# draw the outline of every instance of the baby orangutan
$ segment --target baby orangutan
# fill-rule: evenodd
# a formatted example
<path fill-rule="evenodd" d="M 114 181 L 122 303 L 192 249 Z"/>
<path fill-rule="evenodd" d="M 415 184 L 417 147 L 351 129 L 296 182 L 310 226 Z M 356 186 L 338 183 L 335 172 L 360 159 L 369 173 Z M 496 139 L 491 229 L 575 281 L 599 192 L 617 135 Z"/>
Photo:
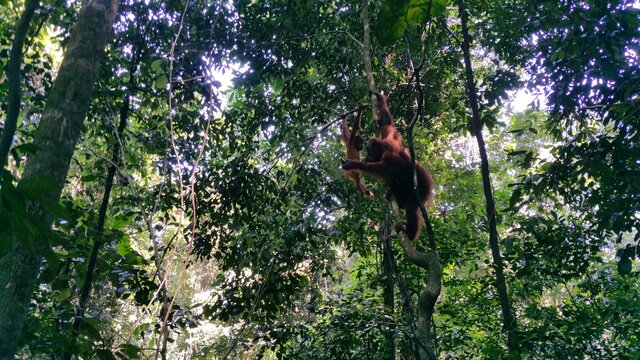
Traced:
<path fill-rule="evenodd" d="M 344 115 L 342 123 L 342 140 L 345 145 L 346 151 L 346 158 L 350 160 L 360 161 L 360 152 L 364 146 L 364 141 L 362 137 L 357 135 L 359 129 L 362 112 L 362 108 L 360 107 L 357 112 L 353 127 L 350 132 L 347 120 L 348 115 Z M 360 174 L 358 170 L 348 170 L 343 168 L 343 174 L 347 177 L 351 178 L 361 194 L 367 196 L 371 199 L 374 197 L 373 193 L 366 188 L 363 183 Z"/>

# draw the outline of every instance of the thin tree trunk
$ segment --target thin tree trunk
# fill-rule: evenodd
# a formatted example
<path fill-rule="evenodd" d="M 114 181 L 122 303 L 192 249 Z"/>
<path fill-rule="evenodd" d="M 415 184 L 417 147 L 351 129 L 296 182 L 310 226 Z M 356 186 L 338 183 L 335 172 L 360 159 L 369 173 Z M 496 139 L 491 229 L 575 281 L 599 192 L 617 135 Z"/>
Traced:
<path fill-rule="evenodd" d="M 391 241 L 391 234 L 388 222 L 385 219 L 385 222 L 381 228 L 379 237 L 382 244 L 383 253 L 382 266 L 383 300 L 385 311 L 390 315 L 394 315 L 394 305 L 395 301 L 394 296 L 394 256 Z M 396 359 L 396 343 L 394 338 L 395 326 L 391 320 L 387 324 L 386 334 L 385 334 L 388 344 L 384 358 L 387 359 Z"/>
<path fill-rule="evenodd" d="M 118 6 L 118 0 L 86 0 L 80 13 L 57 77 L 50 91 L 40 124 L 34 138 L 34 143 L 40 150 L 28 157 L 20 183 L 26 182 L 36 179 L 49 179 L 54 188 L 45 195 L 51 201 L 58 203 L 74 149 L 81 131 L 95 81 L 98 75 L 103 53 L 109 37 Z M 13 359 L 36 283 L 42 256 L 48 246 L 43 238 L 23 239 L 14 236 L 12 249 L 0 261 L 0 359 Z M 30 218 L 40 222 L 48 228 L 54 218 L 42 207 L 36 203 L 29 203 L 27 212 Z M 34 245 L 33 249 L 26 247 L 30 240 Z"/>
<path fill-rule="evenodd" d="M 8 82 L 7 113 L 0 138 L 0 172 L 6 166 L 10 149 L 17 126 L 17 122 L 20 111 L 21 95 L 21 67 L 23 56 L 23 48 L 31 20 L 35 12 L 39 5 L 39 0 L 27 0 L 25 4 L 24 10 L 17 24 L 10 52 L 7 72 Z"/>
<path fill-rule="evenodd" d="M 78 318 L 82 318 L 90 293 L 93 280 L 93 275 L 96 265 L 98 252 L 103 243 L 100 238 L 104 230 L 104 228 L 111 190 L 112 190 L 116 171 L 119 160 L 120 144 L 118 140 L 113 146 L 111 164 L 108 170 L 105 185 L 103 198 L 99 210 L 96 231 L 98 240 L 94 242 L 88 263 L 84 281 L 81 290 L 78 309 Z M 121 108 L 119 124 L 117 130 L 117 137 L 122 138 L 127 121 L 129 109 L 129 94 L 127 94 Z M 77 318 L 73 328 L 77 328 L 79 323 Z M 132 79 L 134 75 L 130 73 Z"/>
<path fill-rule="evenodd" d="M 397 285 L 403 312 L 411 329 L 412 333 L 416 333 L 415 319 L 411 297 L 406 282 L 399 269 L 394 258 L 392 264 L 395 277 L 396 286 Z M 418 343 L 413 339 L 409 339 L 409 349 L 401 349 L 401 353 L 404 354 L 404 358 L 419 358 L 418 347 Z"/>
<path fill-rule="evenodd" d="M 418 351 L 421 359 L 437 360 L 437 356 L 435 346 L 434 335 L 431 330 L 431 326 L 435 309 L 435 305 L 439 296 L 441 289 L 442 270 L 437 252 L 430 252 L 426 254 L 428 262 L 427 276 L 425 280 L 425 286 L 418 299 L 417 310 L 418 317 L 416 323 L 418 340 Z"/>
<path fill-rule="evenodd" d="M 467 88 L 472 115 L 473 130 L 476 137 L 479 149 L 481 161 L 481 171 L 486 202 L 486 210 L 489 223 L 489 244 L 491 249 L 496 277 L 496 286 L 498 293 L 502 311 L 503 319 L 503 326 L 507 333 L 508 340 L 508 350 L 510 358 L 519 358 L 518 343 L 516 328 L 516 320 L 511 308 L 504 273 L 504 266 L 500 252 L 496 220 L 496 214 L 495 205 L 492 193 L 491 183 L 488 159 L 485 144 L 482 133 L 482 126 L 478 103 L 470 54 L 470 38 L 467 27 L 468 17 L 462 0 L 458 0 L 459 15 L 461 19 L 463 40 L 461 45 L 463 52 L 466 74 L 466 78 Z"/>
<path fill-rule="evenodd" d="M 372 60 L 370 52 L 370 36 L 369 5 L 369 0 L 363 0 L 362 7 L 363 33 L 363 41 L 361 45 L 361 49 L 369 93 L 370 100 L 372 107 L 373 118 L 377 124 L 379 117 L 377 97 L 373 94 L 376 90 L 376 85 L 372 69 Z"/>
<path fill-rule="evenodd" d="M 93 244 L 79 297 L 78 305 L 73 325 L 73 330 L 71 343 L 73 344 L 69 353 L 65 355 L 64 359 L 70 359 L 73 352 L 75 352 L 75 345 L 77 341 L 78 332 L 84 315 L 91 291 L 93 283 L 93 277 L 97 261 L 98 254 L 104 242 L 101 237 L 103 232 L 110 196 L 113 186 L 118 164 L 120 161 L 120 154 L 121 148 L 119 139 L 122 139 L 127 122 L 130 110 L 130 94 L 135 85 L 135 70 L 139 62 L 139 54 L 141 50 L 138 50 L 131 63 L 129 70 L 129 77 L 128 90 L 125 94 L 120 110 L 120 117 L 118 126 L 116 130 L 116 140 L 111 151 L 111 163 L 107 171 L 102 201 L 99 209 L 96 228 L 96 239 Z"/>

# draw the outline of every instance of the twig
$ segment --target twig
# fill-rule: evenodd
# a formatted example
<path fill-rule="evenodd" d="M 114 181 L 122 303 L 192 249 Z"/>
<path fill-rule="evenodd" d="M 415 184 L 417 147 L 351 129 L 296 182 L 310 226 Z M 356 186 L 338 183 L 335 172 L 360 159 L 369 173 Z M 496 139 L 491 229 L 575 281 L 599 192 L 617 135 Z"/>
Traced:
<path fill-rule="evenodd" d="M 187 0 L 184 6 L 177 32 L 172 43 L 169 56 L 168 87 L 168 116 L 170 141 L 177 164 L 175 168 L 179 184 L 180 204 L 181 211 L 177 223 L 177 232 L 182 234 L 182 221 L 184 214 L 185 205 L 184 194 L 184 187 L 181 168 L 180 154 L 176 146 L 173 119 L 173 99 L 172 95 L 173 87 L 173 69 L 175 49 L 184 27 L 184 22 L 189 5 L 189 0 Z M 159 256 L 159 247 L 155 235 L 152 239 L 154 251 L 154 257 L 156 265 L 158 277 L 162 282 L 162 292 L 163 304 L 162 309 L 164 312 L 164 316 L 161 327 L 160 332 L 162 339 L 156 348 L 155 358 L 157 359 L 160 352 L 163 359 L 166 359 L 167 345 L 169 335 L 167 325 L 169 314 L 175 300 L 175 295 L 172 299 L 169 305 L 168 300 L 167 283 L 162 270 L 162 260 Z M 148 227 L 152 230 L 153 224 L 148 221 Z"/>
<path fill-rule="evenodd" d="M 447 27 L 446 29 L 448 32 L 459 46 L 462 46 L 462 42 L 460 41 L 452 30 Z"/>

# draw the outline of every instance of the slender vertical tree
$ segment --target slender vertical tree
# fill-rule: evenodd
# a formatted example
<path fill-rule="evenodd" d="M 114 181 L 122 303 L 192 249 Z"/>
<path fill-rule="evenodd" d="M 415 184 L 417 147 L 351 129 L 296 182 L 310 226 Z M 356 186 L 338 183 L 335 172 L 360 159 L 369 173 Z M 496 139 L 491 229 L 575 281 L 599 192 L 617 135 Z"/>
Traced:
<path fill-rule="evenodd" d="M 17 122 L 20 111 L 21 95 L 21 67 L 23 56 L 23 48 L 31 20 L 35 12 L 39 5 L 39 0 L 27 0 L 21 16 L 17 23 L 10 52 L 7 73 L 9 90 L 7 102 L 7 114 L 0 138 L 0 169 L 4 168 L 7 162 L 8 155 L 16 129 Z"/>
<path fill-rule="evenodd" d="M 131 108 L 130 107 L 130 95 L 135 91 L 136 81 L 135 72 L 139 64 L 142 52 L 141 45 L 138 45 L 129 67 L 129 79 L 120 110 L 119 124 L 116 130 L 116 139 L 111 150 L 111 163 L 107 171 L 104 188 L 103 196 L 98 213 L 98 217 L 96 227 L 96 231 L 98 238 L 93 244 L 88 259 L 87 267 L 79 296 L 75 319 L 73 324 L 72 343 L 75 348 L 80 327 L 92 289 L 95 268 L 97 264 L 98 254 L 104 243 L 102 237 L 104 230 L 111 193 L 114 185 L 114 180 L 121 157 L 121 144 Z M 65 355 L 64 359 L 70 359 L 72 354 L 70 352 Z"/>
<path fill-rule="evenodd" d="M 26 163 L 19 185 L 40 179 L 49 179 L 50 186 L 45 196 L 49 201 L 57 202 L 60 197 L 74 149 L 82 128 L 94 84 L 98 74 L 104 50 L 111 32 L 118 6 L 118 0 L 88 0 L 84 4 L 72 34 L 56 79 L 49 93 L 41 121 L 34 137 L 34 143 L 40 149 L 30 156 Z M 0 359 L 13 358 L 38 276 L 41 259 L 48 246 L 43 239 L 23 239 L 14 234 L 12 248 L 0 261 Z M 49 227 L 53 218 L 39 203 L 27 203 L 27 213 L 31 218 L 42 222 L 45 227 Z"/>
<path fill-rule="evenodd" d="M 481 121 L 475 83 L 470 54 L 470 37 L 467 26 L 468 17 L 463 0 L 458 0 L 459 15 L 461 20 L 463 38 L 461 44 L 464 59 L 467 91 L 472 114 L 473 131 L 477 141 L 481 160 L 481 173 L 483 181 L 483 187 L 486 200 L 486 210 L 489 223 L 489 243 L 493 259 L 494 268 L 496 275 L 496 284 L 503 317 L 503 325 L 508 337 L 509 358 L 518 358 L 518 343 L 516 331 L 516 320 L 511 308 L 504 273 L 504 267 L 500 251 L 498 238 L 495 203 L 492 192 L 489 166 L 485 142 L 483 138 Z"/>

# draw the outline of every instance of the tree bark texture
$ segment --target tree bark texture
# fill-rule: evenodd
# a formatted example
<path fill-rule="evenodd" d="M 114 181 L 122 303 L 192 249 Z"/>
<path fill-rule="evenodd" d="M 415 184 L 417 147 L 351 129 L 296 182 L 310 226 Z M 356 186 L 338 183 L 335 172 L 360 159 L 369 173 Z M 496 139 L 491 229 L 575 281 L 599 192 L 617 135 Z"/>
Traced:
<path fill-rule="evenodd" d="M 39 5 L 39 0 L 28 0 L 17 24 L 10 52 L 7 72 L 8 82 L 7 113 L 0 138 L 0 171 L 6 166 L 8 156 L 16 129 L 20 110 L 21 96 L 21 67 L 23 56 L 23 47 L 31 21 L 35 12 Z"/>
<path fill-rule="evenodd" d="M 20 182 L 36 179 L 48 178 L 53 182 L 53 189 L 45 195 L 52 201 L 58 202 L 65 180 L 73 152 L 81 131 L 91 95 L 92 90 L 98 75 L 103 53 L 109 37 L 118 7 L 118 0 L 87 0 L 79 14 L 77 23 L 73 31 L 56 79 L 49 93 L 41 121 L 34 137 L 34 144 L 40 148 L 37 152 L 29 156 Z M 13 247 L 0 261 L 0 359 L 12 359 L 15 353 L 32 295 L 37 281 L 42 255 L 48 245 L 41 239 L 33 239 L 34 248 L 30 249 L 26 246 L 28 241 L 14 236 Z M 28 213 L 31 218 L 40 221 L 49 228 L 53 217 L 35 202 L 28 205 Z"/>
<path fill-rule="evenodd" d="M 463 37 L 461 47 L 462 47 L 465 66 L 467 88 L 472 115 L 473 130 L 477 140 L 481 161 L 481 173 L 483 181 L 483 187 L 486 200 L 486 207 L 487 217 L 489 221 L 489 243 L 493 258 L 494 268 L 496 275 L 496 287 L 498 292 L 503 318 L 503 326 L 507 333 L 508 350 L 510 358 L 519 358 L 518 351 L 518 341 L 516 331 L 516 320 L 511 308 L 504 273 L 504 266 L 500 252 L 497 229 L 495 205 L 492 193 L 491 183 L 488 159 L 485 144 L 482 133 L 482 126 L 477 97 L 477 93 L 471 61 L 470 50 L 470 45 L 471 41 L 467 25 L 469 19 L 462 0 L 458 0 L 459 15 L 461 20 L 462 33 Z"/>
<path fill-rule="evenodd" d="M 435 308 L 435 305 L 441 290 L 442 271 L 439 258 L 436 252 L 430 252 L 425 255 L 428 259 L 429 267 L 425 281 L 425 286 L 419 297 L 417 307 L 417 319 L 416 323 L 418 342 L 418 350 L 421 359 L 437 360 L 437 356 L 435 346 L 434 335 L 431 330 L 431 325 Z"/>

